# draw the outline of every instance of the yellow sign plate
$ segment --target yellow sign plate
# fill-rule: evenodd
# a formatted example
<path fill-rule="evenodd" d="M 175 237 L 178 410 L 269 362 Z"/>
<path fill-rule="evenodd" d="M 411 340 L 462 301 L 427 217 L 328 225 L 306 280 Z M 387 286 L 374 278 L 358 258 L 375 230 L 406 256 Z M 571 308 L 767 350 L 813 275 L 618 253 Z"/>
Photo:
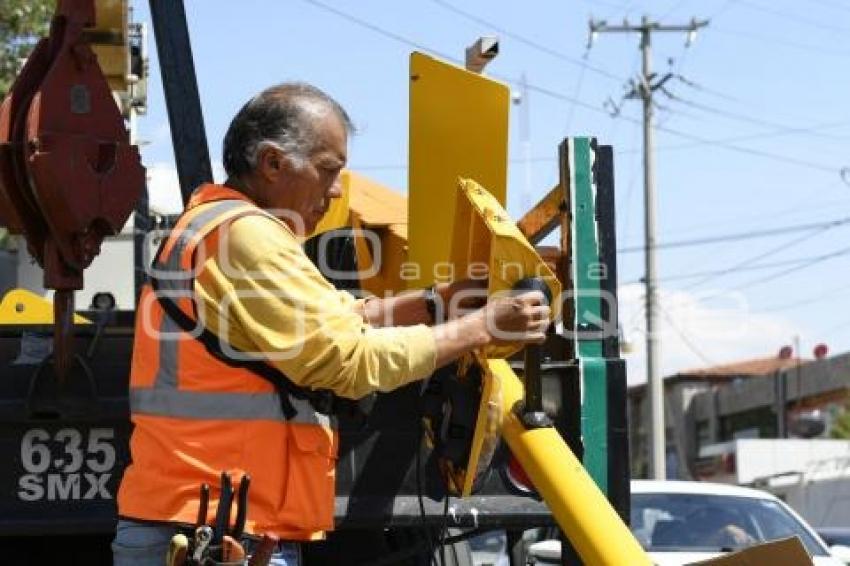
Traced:
<path fill-rule="evenodd" d="M 408 282 L 408 287 L 424 287 L 434 282 L 467 277 L 462 273 L 453 273 L 449 261 L 454 223 L 458 177 L 470 178 L 485 186 L 500 203 L 504 204 L 506 197 L 510 89 L 507 85 L 414 51 L 411 56 L 410 71 L 409 188 L 408 202 L 409 236 L 408 262 L 413 265 Z"/>

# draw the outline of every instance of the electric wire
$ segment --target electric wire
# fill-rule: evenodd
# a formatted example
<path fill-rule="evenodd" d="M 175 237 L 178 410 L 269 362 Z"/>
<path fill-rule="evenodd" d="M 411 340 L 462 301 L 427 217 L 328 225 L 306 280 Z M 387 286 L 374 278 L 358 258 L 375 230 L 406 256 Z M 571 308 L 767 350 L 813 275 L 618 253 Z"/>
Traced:
<path fill-rule="evenodd" d="M 848 121 L 832 122 L 812 127 L 798 127 L 783 125 L 772 122 L 733 112 L 727 111 L 686 99 L 672 93 L 668 93 L 669 97 L 676 102 L 695 109 L 735 121 L 756 125 L 777 128 L 781 131 L 792 131 L 832 140 L 845 141 L 850 138 L 850 136 L 838 136 L 820 132 L 816 129 L 822 129 L 838 127 L 842 127 L 850 124 Z"/>
<path fill-rule="evenodd" d="M 715 143 L 734 143 L 734 142 L 776 138 L 790 135 L 811 133 L 824 129 L 831 129 L 850 125 L 850 121 L 842 121 L 817 124 L 809 127 L 783 127 L 767 132 L 737 136 L 712 140 Z M 352 169 L 361 171 L 378 170 L 401 170 L 407 168 L 407 163 L 397 163 L 395 164 L 375 164 L 351 165 Z M 655 148 L 656 152 L 661 152 L 685 150 L 703 146 L 707 143 L 699 141 L 670 145 L 661 145 Z M 635 147 L 634 138 L 629 147 L 615 150 L 616 155 L 639 155 L 643 148 Z M 557 157 L 538 156 L 530 158 L 530 162 L 557 162 Z M 524 158 L 510 158 L 508 162 L 515 163 L 524 162 Z M 850 136 L 833 136 L 837 139 L 850 139 Z M 630 122 L 637 126 L 639 122 L 635 120 Z M 686 115 L 680 111 L 677 111 L 677 115 Z M 617 120 L 612 123 L 617 124 Z"/>
<path fill-rule="evenodd" d="M 754 10 L 786 19 L 795 23 L 808 25 L 815 28 L 836 33 L 850 33 L 850 28 L 830 24 L 809 19 L 807 17 L 764 6 L 749 0 L 736 0 L 737 4 L 748 7 Z"/>
<path fill-rule="evenodd" d="M 808 161 L 798 158 L 730 144 L 704 138 L 662 126 L 655 129 L 675 136 L 741 153 L 752 155 L 777 161 L 786 164 L 793 164 L 803 167 L 824 172 L 837 173 L 839 168 Z M 430 52 L 456 64 L 464 64 L 456 58 L 409 39 L 343 11 L 330 6 L 319 0 L 302 0 L 302 1 L 332 13 L 386 37 L 423 51 Z M 568 102 L 597 113 L 608 115 L 606 111 L 593 105 L 557 92 L 545 87 L 531 84 L 525 84 L 527 89 L 544 95 L 554 99 Z M 619 114 L 617 118 L 631 122 L 642 123 L 638 119 Z M 515 81 L 501 75 L 490 73 L 494 77 L 514 84 Z"/>
<path fill-rule="evenodd" d="M 789 135 L 810 133 L 822 129 L 828 129 L 847 126 L 850 122 L 846 121 L 817 124 L 814 126 L 794 128 L 782 128 L 766 132 L 731 137 L 713 140 L 718 143 L 733 143 L 741 141 L 748 141 L 760 139 L 767 139 L 781 137 Z M 689 149 L 706 145 L 704 142 L 692 142 L 672 145 L 662 145 L 655 148 L 657 152 L 668 151 L 673 151 L 685 149 Z M 640 148 L 628 148 L 619 151 L 616 153 L 638 153 L 643 150 Z M 849 139 L 844 137 L 834 136 L 838 139 Z"/>
<path fill-rule="evenodd" d="M 747 266 L 752 263 L 784 251 L 791 247 L 821 234 L 832 227 L 823 227 L 787 241 L 758 254 L 736 263 L 725 269 L 718 275 L 707 276 L 699 280 L 684 287 L 685 290 L 689 290 L 723 276 L 734 273 L 739 269 Z M 804 262 L 800 268 L 806 267 Z M 798 267 L 792 268 L 797 269 Z"/>
<path fill-rule="evenodd" d="M 773 228 L 706 237 L 660 243 L 653 247 L 657 250 L 697 246 L 728 242 L 733 242 L 757 238 L 761 238 L 797 232 L 824 229 L 830 229 L 850 224 L 850 216 L 823 222 L 792 225 Z M 629 253 L 646 251 L 646 247 L 642 245 L 621 248 L 616 251 L 619 253 Z"/>
<path fill-rule="evenodd" d="M 675 136 L 693 141 L 700 145 L 710 145 L 741 153 L 793 164 L 819 171 L 833 173 L 838 172 L 837 168 L 797 158 L 780 155 L 774 153 L 736 145 L 720 140 L 707 139 L 662 126 L 657 129 Z M 333 8 L 317 0 L 302 0 L 326 10 L 394 40 L 437 55 L 455 63 L 461 63 L 455 58 L 432 49 L 375 25 Z M 596 113 L 608 114 L 604 110 L 582 101 L 575 97 L 570 97 L 541 86 L 531 84 L 527 84 L 527 89 L 544 95 L 554 99 L 568 102 Z M 761 283 L 769 279 L 775 279 L 817 262 L 829 259 L 835 255 L 828 254 L 800 266 L 739 286 L 738 289 Z M 639 120 L 620 114 L 616 118 L 638 124 Z M 497 78 L 514 82 L 509 79 L 493 75 Z"/>
<path fill-rule="evenodd" d="M 617 10 L 629 11 L 631 7 L 634 2 L 627 2 L 624 4 L 601 0 L 585 0 L 585 3 L 589 4 L 593 6 L 599 5 L 607 7 L 612 9 L 616 11 Z"/>
<path fill-rule="evenodd" d="M 576 86 L 572 96 L 577 99 L 581 93 L 581 90 L 583 85 L 583 81 L 587 67 L 582 65 L 576 82 Z M 568 113 L 564 130 L 567 135 L 569 134 L 575 112 L 576 105 L 571 105 Z M 587 60 L 589 56 L 589 49 L 583 54 L 583 59 Z"/>
<path fill-rule="evenodd" d="M 839 330 L 843 330 L 845 328 L 850 327 L 850 320 L 846 320 L 838 324 L 830 327 L 823 333 L 826 335 L 830 335 Z"/>
<path fill-rule="evenodd" d="M 747 223 L 753 220 L 764 220 L 764 218 L 796 217 L 802 214 L 807 214 L 827 210 L 831 211 L 835 210 L 836 206 L 846 206 L 850 204 L 850 194 L 847 197 L 823 202 L 816 206 L 804 206 L 812 200 L 807 198 L 794 206 L 773 211 L 766 210 L 758 212 L 757 214 L 749 214 L 741 216 L 726 217 L 722 220 L 717 220 L 693 225 L 689 225 L 687 229 L 674 231 L 676 235 L 693 233 L 702 231 L 707 228 L 712 229 L 722 226 L 727 226 L 731 224 L 739 225 Z"/>
<path fill-rule="evenodd" d="M 758 309 L 752 312 L 763 313 L 776 312 L 790 310 L 803 306 L 817 303 L 830 298 L 839 292 L 850 290 L 850 284 L 844 283 L 842 285 L 820 293 L 814 297 L 810 297 L 802 300 L 795 301 L 790 303 L 786 302 Z"/>
<path fill-rule="evenodd" d="M 757 264 L 751 265 L 741 266 L 735 269 L 736 274 L 741 272 L 750 271 L 756 271 L 792 265 L 798 265 L 808 261 L 812 258 L 809 256 L 802 258 L 797 258 Z M 709 276 L 719 276 L 729 274 L 728 268 L 713 270 L 707 270 L 689 273 L 685 273 L 668 276 L 663 276 L 656 279 L 656 281 L 663 282 L 677 281 Z M 630 284 L 643 283 L 644 279 L 629 280 L 622 283 L 623 285 Z"/>
<path fill-rule="evenodd" d="M 850 5 L 843 4 L 840 2 L 832 2 L 828 0 L 811 0 L 820 4 L 834 9 L 838 9 L 846 11 L 850 11 Z"/>
<path fill-rule="evenodd" d="M 666 127 L 659 127 L 656 129 L 678 137 L 691 140 L 706 145 L 710 145 L 743 154 L 747 154 L 760 157 L 787 164 L 794 164 L 808 169 L 835 174 L 840 172 L 840 168 L 810 161 L 799 158 L 732 144 L 704 138 Z"/>
<path fill-rule="evenodd" d="M 623 77 L 618 76 L 604 69 L 591 65 L 585 60 L 573 58 L 539 43 L 533 40 L 499 26 L 474 14 L 467 12 L 443 0 L 430 0 L 445 9 L 469 20 L 485 26 L 501 34 L 538 51 L 565 62 L 581 67 L 582 70 L 586 69 L 612 80 L 622 81 Z"/>
<path fill-rule="evenodd" d="M 679 81 L 695 90 L 708 95 L 723 99 L 724 100 L 735 103 L 741 103 L 742 101 L 738 98 L 717 90 L 710 88 L 686 78 L 681 75 L 681 71 L 677 69 L 676 77 Z"/>
<path fill-rule="evenodd" d="M 656 301 L 656 305 L 664 318 L 665 318 L 670 326 L 686 346 L 686 347 L 699 357 L 703 362 L 709 366 L 715 366 L 717 364 L 705 355 L 693 342 L 678 326 L 666 309 L 661 305 L 660 301 Z"/>
<path fill-rule="evenodd" d="M 677 10 L 684 4 L 686 0 L 678 0 L 675 4 L 666 10 L 658 19 L 662 20 L 668 17 Z"/>
<path fill-rule="evenodd" d="M 723 34 L 736 36 L 762 43 L 769 43 L 783 46 L 805 51 L 818 53 L 824 55 L 844 57 L 850 56 L 850 51 L 831 49 L 824 47 L 793 41 L 778 37 L 734 29 L 713 25 L 711 31 Z"/>
<path fill-rule="evenodd" d="M 465 63 L 457 58 L 424 45 L 357 17 L 348 12 L 340 10 L 326 3 L 319 0 L 300 0 L 307 3 L 357 24 L 378 34 L 423 51 L 435 54 L 447 60 L 460 65 Z"/>
<path fill-rule="evenodd" d="M 789 275 L 800 270 L 832 259 L 850 254 L 850 247 L 846 247 L 835 251 L 812 258 L 808 261 L 801 265 L 793 267 L 759 278 L 749 281 L 727 290 L 730 291 L 737 291 L 745 289 Z"/>
<path fill-rule="evenodd" d="M 792 164 L 817 171 L 838 174 L 841 168 L 789 156 L 732 144 L 721 140 L 705 138 L 663 126 L 656 126 L 656 130 L 699 143 L 696 145 L 710 145 L 739 153 L 757 156 L 786 164 Z M 567 96 L 547 88 L 531 84 L 526 84 L 527 89 L 543 94 L 552 98 L 572 103 L 591 111 L 608 115 L 605 111 L 587 103 Z M 637 124 L 643 123 L 638 119 L 630 117 L 620 113 L 616 118 Z"/>
<path fill-rule="evenodd" d="M 625 209 L 626 211 L 623 229 L 623 236 L 626 241 L 630 235 L 629 231 L 632 215 L 628 213 L 633 210 L 637 212 L 637 208 L 631 206 L 633 196 L 639 175 L 634 174 L 637 164 L 638 154 L 635 152 L 630 163 L 630 169 L 629 182 L 627 187 L 625 201 L 626 205 Z M 634 144 L 640 130 L 635 126 L 632 133 L 632 144 Z"/>
<path fill-rule="evenodd" d="M 735 0 L 727 0 L 720 8 L 710 15 L 707 19 L 712 22 L 712 30 L 714 27 L 714 22 L 720 15 L 724 13 L 730 8 L 734 5 Z"/>

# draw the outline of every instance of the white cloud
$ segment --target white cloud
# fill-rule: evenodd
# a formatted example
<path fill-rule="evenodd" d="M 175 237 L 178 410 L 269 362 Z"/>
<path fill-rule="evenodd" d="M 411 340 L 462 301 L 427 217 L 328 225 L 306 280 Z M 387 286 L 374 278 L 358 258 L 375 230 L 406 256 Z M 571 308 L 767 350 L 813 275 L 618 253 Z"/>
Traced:
<path fill-rule="evenodd" d="M 183 208 L 178 176 L 175 166 L 171 163 L 160 162 L 146 165 L 148 182 L 149 204 L 151 211 L 161 214 L 173 214 L 181 212 Z M 223 182 L 225 175 L 223 165 L 219 162 L 213 162 L 212 166 L 215 182 Z"/>
<path fill-rule="evenodd" d="M 149 202 L 150 211 L 162 214 L 170 214 L 179 213 L 183 208 L 177 172 L 175 166 L 169 163 L 156 163 L 146 165 L 147 171 Z"/>
<path fill-rule="evenodd" d="M 676 290 L 660 289 L 659 294 L 661 307 L 657 322 L 660 344 L 661 372 L 664 377 L 679 371 L 775 355 L 781 346 L 790 342 L 794 334 L 799 334 L 801 330 L 785 318 L 751 312 L 745 297 L 739 293 L 718 293 L 710 292 L 695 294 Z M 626 340 L 632 345 L 632 352 L 622 354 L 628 365 L 628 379 L 630 384 L 646 381 L 646 357 L 644 299 L 644 286 L 637 283 L 619 288 L 620 321 Z"/>

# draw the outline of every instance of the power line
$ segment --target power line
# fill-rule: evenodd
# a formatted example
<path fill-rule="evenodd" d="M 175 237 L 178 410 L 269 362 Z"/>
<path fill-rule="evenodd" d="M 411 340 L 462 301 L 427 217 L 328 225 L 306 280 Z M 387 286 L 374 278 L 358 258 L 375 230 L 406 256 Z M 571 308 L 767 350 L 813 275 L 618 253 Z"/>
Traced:
<path fill-rule="evenodd" d="M 850 326 L 850 320 L 846 320 L 838 324 L 828 328 L 824 333 L 825 334 L 830 334 L 838 330 L 841 330 L 849 326 Z"/>
<path fill-rule="evenodd" d="M 813 0 L 820 4 L 834 9 L 838 9 L 846 11 L 850 11 L 850 6 L 843 4 L 840 2 L 832 2 L 828 0 Z"/>
<path fill-rule="evenodd" d="M 422 51 L 428 52 L 439 56 L 449 61 L 463 66 L 464 62 L 455 57 L 449 55 L 436 50 L 378 26 L 344 11 L 338 9 L 318 0 L 302 0 L 302 1 L 329 12 L 379 34 Z"/>
<path fill-rule="evenodd" d="M 665 249 L 698 246 L 733 241 L 738 241 L 772 236 L 796 232 L 820 229 L 829 229 L 850 223 L 850 216 L 838 219 L 822 222 L 787 226 L 722 235 L 660 243 L 656 244 L 655 249 Z M 641 252 L 645 250 L 645 246 L 632 246 L 619 249 L 617 253 L 626 253 Z"/>
<path fill-rule="evenodd" d="M 739 153 L 752 155 L 787 164 L 793 164 L 810 169 L 835 174 L 839 172 L 839 168 L 798 158 L 731 144 L 723 140 L 714 140 L 690 134 L 664 126 L 656 126 L 657 130 L 694 142 L 694 145 L 708 145 L 718 147 Z M 527 89 L 543 94 L 552 98 L 572 103 L 594 112 L 604 114 L 610 117 L 607 112 L 601 109 L 580 100 L 572 98 L 549 89 L 528 83 Z M 615 118 L 636 124 L 641 124 L 640 120 L 619 113 Z"/>
<path fill-rule="evenodd" d="M 798 265 L 810 261 L 811 257 L 805 257 L 751 265 L 739 266 L 734 270 L 736 274 L 747 271 L 756 271 L 791 265 Z M 673 281 L 691 279 L 699 277 L 724 275 L 729 273 L 729 268 L 699 271 L 698 272 L 686 273 L 669 276 L 661 277 L 657 280 L 666 282 Z M 639 279 L 624 282 L 623 284 L 631 284 L 643 281 Z"/>
<path fill-rule="evenodd" d="M 685 2 L 687 0 L 680 0 L 677 2 L 658 18 L 659 20 L 663 20 L 679 9 Z"/>
<path fill-rule="evenodd" d="M 582 71 L 586 69 L 612 80 L 622 81 L 623 77 L 618 76 L 602 68 L 591 65 L 584 59 L 577 59 L 564 54 L 539 43 L 533 40 L 499 26 L 474 14 L 465 11 L 443 0 L 433 0 L 431 1 L 445 9 L 472 21 L 485 26 L 503 35 L 543 53 L 562 61 L 581 67 Z"/>
<path fill-rule="evenodd" d="M 681 66 L 680 64 L 678 69 L 677 67 L 676 77 L 679 81 L 694 89 L 703 93 L 735 103 L 741 103 L 742 101 L 735 97 L 719 91 L 706 87 L 699 83 L 684 78 L 681 74 Z"/>
<path fill-rule="evenodd" d="M 746 259 L 727 268 L 721 274 L 704 278 L 685 287 L 685 289 L 691 289 L 723 275 L 733 273 L 740 268 L 744 267 L 752 263 L 778 253 L 785 251 L 790 247 L 816 236 L 829 229 L 831 227 L 824 227 L 808 233 L 783 243 L 757 255 Z"/>
<path fill-rule="evenodd" d="M 352 164 L 348 168 L 358 171 L 400 170 L 407 169 L 408 165 L 407 163 L 387 163 L 383 164 L 379 163 L 367 163 L 362 165 Z M 533 162 L 552 162 L 557 161 L 558 158 L 554 156 L 550 157 L 546 156 L 539 156 L 535 157 L 531 157 L 528 161 Z M 510 158 L 507 160 L 511 163 L 523 163 L 527 160 L 524 158 Z"/>
<path fill-rule="evenodd" d="M 713 366 L 717 364 L 709 359 L 691 340 L 678 326 L 674 321 L 672 317 L 666 309 L 659 304 L 659 308 L 662 314 L 670 326 L 680 338 L 685 345 L 705 363 L 709 366 Z"/>
<path fill-rule="evenodd" d="M 759 119 L 754 117 L 720 109 L 686 99 L 671 93 L 667 93 L 671 99 L 683 105 L 716 115 L 740 122 L 780 129 L 780 131 L 793 131 L 827 139 L 845 141 L 849 138 L 846 136 L 837 136 L 819 132 L 811 127 L 802 128 L 784 125 Z M 845 125 L 849 122 L 844 121 L 836 124 L 838 125 Z M 832 123 L 827 125 L 829 126 L 837 123 Z"/>
<path fill-rule="evenodd" d="M 708 19 L 715 21 L 717 17 L 719 17 L 722 13 L 726 12 L 729 8 L 733 6 L 735 0 L 728 0 L 712 14 L 710 15 Z"/>
<path fill-rule="evenodd" d="M 666 127 L 661 126 L 656 128 L 660 131 L 705 145 L 710 145 L 741 153 L 758 156 L 787 164 L 792 164 L 823 172 L 836 173 L 838 168 L 811 162 L 802 159 L 734 145 L 693 135 Z M 462 62 L 458 59 L 392 32 L 340 10 L 330 6 L 319 0 L 301 0 L 307 3 L 336 15 L 390 39 L 422 51 L 432 53 L 446 60 L 462 66 Z M 609 116 L 606 111 L 593 105 L 540 86 L 528 83 L 528 90 L 539 93 L 554 99 L 568 102 L 591 111 Z M 640 125 L 640 120 L 620 114 L 617 118 Z M 500 80 L 514 83 L 515 81 L 504 76 L 493 73 L 490 75 Z"/>
<path fill-rule="evenodd" d="M 761 139 L 766 139 L 796 134 L 804 134 L 814 132 L 823 129 L 831 129 L 850 125 L 850 121 L 823 123 L 808 127 L 792 128 L 783 128 L 761 133 L 737 136 L 713 140 L 716 144 L 724 144 Z M 706 145 L 704 142 L 692 142 L 673 145 L 667 145 L 656 148 L 660 151 L 672 151 L 676 150 L 689 149 Z M 638 149 L 624 149 L 617 153 L 631 153 L 641 151 Z M 835 136 L 836 138 L 847 139 L 846 137 Z"/>
<path fill-rule="evenodd" d="M 794 267 L 753 280 L 737 286 L 728 291 L 742 290 L 768 281 L 772 281 L 790 274 L 815 264 L 830 260 L 839 257 L 850 254 L 850 247 L 846 247 L 830 253 L 815 257 L 801 265 Z"/>
<path fill-rule="evenodd" d="M 658 129 L 665 132 L 685 139 L 689 139 L 695 142 L 699 142 L 704 145 L 709 145 L 719 147 L 740 153 L 761 157 L 787 164 L 793 164 L 810 169 L 834 174 L 838 172 L 839 168 L 809 161 L 797 158 L 756 149 L 713 140 L 696 136 L 666 127 L 659 127 Z"/>
<path fill-rule="evenodd" d="M 737 0 L 738 5 L 742 5 L 761 12 L 787 19 L 796 23 L 806 24 L 813 27 L 836 33 L 850 33 L 850 28 L 838 26 L 809 19 L 803 16 L 768 7 L 746 0 Z"/>
<path fill-rule="evenodd" d="M 713 221 L 689 226 L 687 230 L 677 230 L 675 234 L 681 234 L 698 232 L 705 228 L 714 228 L 718 226 L 726 226 L 730 224 L 740 225 L 753 219 L 757 219 L 762 220 L 766 217 L 775 218 L 792 216 L 825 210 L 834 210 L 837 204 L 846 206 L 850 201 L 850 194 L 845 198 L 822 202 L 817 206 L 802 206 L 810 200 L 807 199 L 796 206 L 773 211 L 761 211 L 756 215 L 748 214 L 750 215 L 728 217 L 721 221 Z"/>
<path fill-rule="evenodd" d="M 829 49 L 825 47 L 791 41 L 784 38 L 727 28 L 722 26 L 713 26 L 713 31 L 724 34 L 737 36 L 754 41 L 771 43 L 806 51 L 827 55 L 843 57 L 847 57 L 850 51 Z"/>
<path fill-rule="evenodd" d="M 575 89 L 573 93 L 573 98 L 577 98 L 580 95 L 587 66 L 583 66 L 580 70 Z M 570 129 L 575 111 L 576 105 L 572 104 L 570 107 L 565 126 L 565 133 L 568 133 Z M 589 50 L 586 50 L 582 58 L 586 61 L 589 56 Z"/>
<path fill-rule="evenodd" d="M 850 289 L 850 283 L 845 283 L 840 286 L 830 289 L 813 297 L 789 303 L 778 304 L 759 309 L 753 312 L 761 313 L 775 312 L 788 310 L 802 306 L 819 302 L 830 297 L 838 292 Z"/>

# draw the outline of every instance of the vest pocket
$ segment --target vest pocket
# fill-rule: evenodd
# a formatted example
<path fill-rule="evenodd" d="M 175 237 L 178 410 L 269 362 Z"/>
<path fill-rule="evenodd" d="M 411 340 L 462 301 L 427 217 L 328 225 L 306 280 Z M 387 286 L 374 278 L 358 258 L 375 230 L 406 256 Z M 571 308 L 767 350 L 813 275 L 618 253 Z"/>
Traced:
<path fill-rule="evenodd" d="M 332 530 L 334 525 L 335 467 L 337 456 L 336 449 L 335 432 L 317 425 L 292 424 L 288 427 L 290 441 L 287 449 L 288 463 L 286 497 L 284 508 L 286 522 L 306 531 L 321 531 Z"/>

